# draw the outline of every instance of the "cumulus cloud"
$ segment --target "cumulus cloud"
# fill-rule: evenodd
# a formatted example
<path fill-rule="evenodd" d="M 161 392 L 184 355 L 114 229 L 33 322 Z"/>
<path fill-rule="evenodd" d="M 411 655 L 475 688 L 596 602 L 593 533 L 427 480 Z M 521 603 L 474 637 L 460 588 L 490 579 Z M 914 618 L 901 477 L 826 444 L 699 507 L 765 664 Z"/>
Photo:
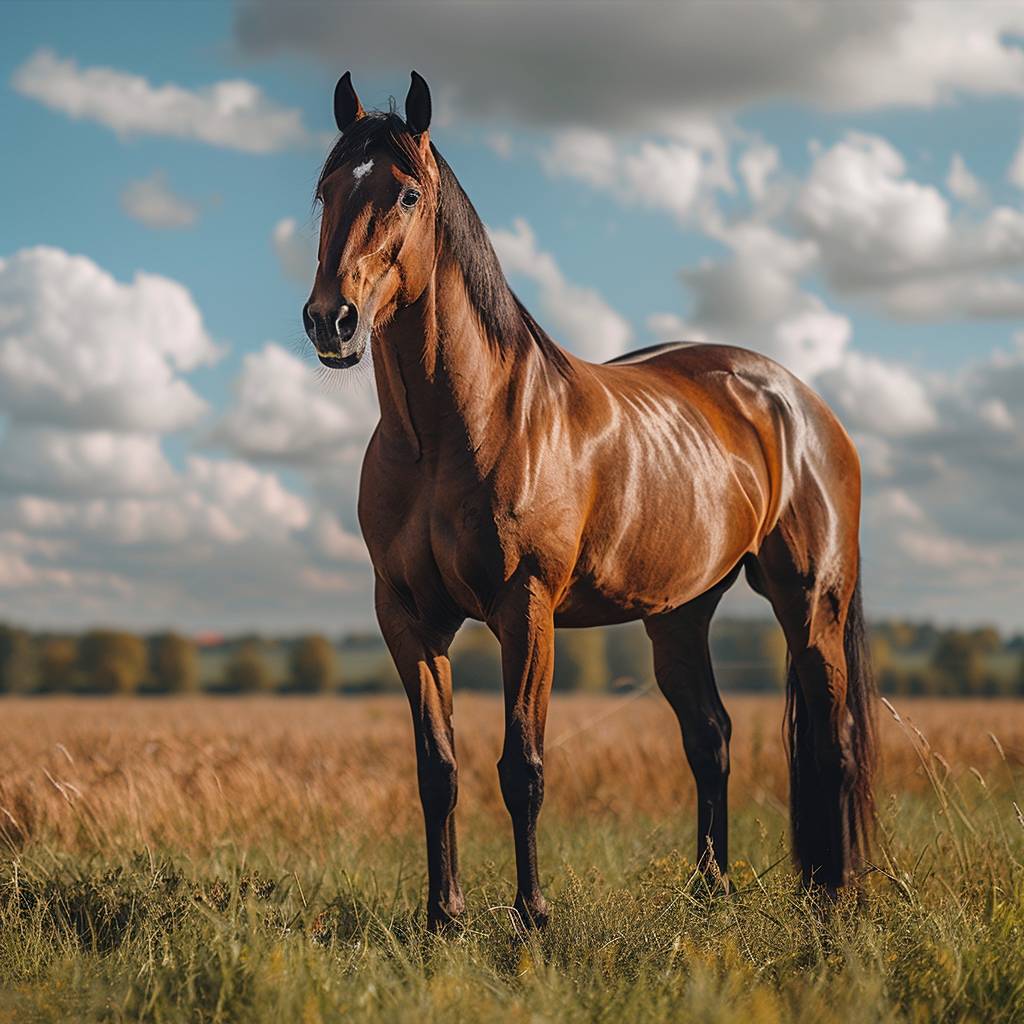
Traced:
<path fill-rule="evenodd" d="M 819 247 L 821 263 L 830 283 L 839 290 L 859 294 L 880 304 L 891 314 L 912 319 L 936 319 L 949 316 L 1014 317 L 1024 314 L 1024 283 L 1018 275 L 1024 270 L 1024 211 L 1002 205 L 989 210 L 980 219 L 952 218 L 947 200 L 936 187 L 910 179 L 903 156 L 887 141 L 876 136 L 853 133 L 818 156 L 796 199 L 793 213 L 801 228 Z M 963 196 L 966 186 L 963 174 L 954 175 Z"/>
<path fill-rule="evenodd" d="M 217 350 L 188 291 L 177 282 L 157 275 L 138 273 L 130 283 L 121 283 L 85 256 L 75 256 L 55 248 L 41 247 L 23 250 L 0 262 L 0 408 L 15 420 L 87 429 L 164 432 L 194 424 L 207 406 L 180 374 L 216 360 Z"/>
<path fill-rule="evenodd" d="M 625 352 L 632 335 L 630 324 L 594 290 L 568 281 L 552 255 L 538 247 L 536 236 L 524 219 L 516 219 L 511 229 L 490 229 L 490 238 L 507 274 L 532 280 L 539 288 L 543 322 L 551 325 L 554 336 L 576 354 L 591 361 L 600 362 Z"/>
<path fill-rule="evenodd" d="M 282 271 L 286 277 L 300 284 L 311 285 L 317 263 L 316 252 L 316 241 L 300 229 L 296 219 L 288 217 L 277 221 L 271 235 L 271 243 Z"/>
<path fill-rule="evenodd" d="M 753 220 L 728 225 L 713 219 L 706 222 L 705 228 L 732 251 L 730 259 L 705 262 L 679 275 L 693 299 L 693 311 L 687 324 L 665 312 L 648 320 L 655 333 L 741 345 L 769 354 L 806 381 L 839 364 L 851 338 L 850 320 L 830 309 L 821 298 L 800 286 L 799 277 L 811 267 L 817 252 L 812 242 L 787 237 L 769 225 Z"/>
<path fill-rule="evenodd" d="M 683 224 L 690 219 L 700 199 L 716 189 L 732 189 L 733 185 L 729 171 L 727 139 L 717 125 L 706 119 L 693 118 L 676 124 L 672 138 L 616 140 L 610 133 L 582 127 L 573 127 L 557 132 L 539 154 L 542 167 L 553 178 L 573 178 L 612 195 L 623 204 L 668 211 Z"/>
<path fill-rule="evenodd" d="M 313 465 L 336 462 L 347 455 L 355 444 L 364 444 L 378 418 L 375 394 L 364 379 L 344 378 L 333 388 L 315 374 L 312 367 L 271 342 L 260 351 L 246 355 L 234 386 L 235 398 L 213 432 L 212 440 L 247 458 L 264 461 Z"/>
<path fill-rule="evenodd" d="M 9 427 L 0 441 L 0 492 L 26 493 L 77 497 L 90 496 L 156 494 L 164 492 L 173 484 L 175 476 L 162 450 L 159 437 L 151 434 L 128 434 L 105 431 L 66 430 L 16 424 Z"/>
<path fill-rule="evenodd" d="M 957 152 L 953 154 L 946 180 L 946 184 L 949 191 L 954 197 L 970 204 L 979 204 L 985 201 L 986 193 L 984 187 L 978 179 L 970 170 L 961 154 Z"/>
<path fill-rule="evenodd" d="M 281 107 L 266 97 L 258 86 L 244 80 L 227 80 L 194 91 L 175 84 L 153 85 L 145 77 L 108 67 L 80 68 L 73 59 L 63 59 L 51 50 L 41 48 L 14 72 L 11 85 L 20 93 L 73 118 L 95 121 L 122 136 L 149 135 L 177 137 L 256 154 L 275 152 L 308 143 L 310 138 L 298 110 Z"/>
<path fill-rule="evenodd" d="M 129 182 L 122 192 L 120 198 L 122 209 L 131 217 L 148 227 L 156 229 L 178 229 L 193 226 L 198 219 L 200 210 L 199 205 L 178 195 L 170 188 L 165 173 L 158 171 L 147 178 Z"/>
<path fill-rule="evenodd" d="M 490 1 L 471 5 L 435 2 L 402 5 L 399 17 L 392 5 L 349 1 L 332 5 L 295 5 L 265 0 L 243 0 L 236 10 L 235 34 L 245 53 L 266 55 L 289 51 L 315 55 L 335 70 L 341 53 L 356 73 L 378 74 L 385 67 L 407 75 L 409 67 L 419 67 L 434 84 L 450 90 L 461 113 L 489 117 L 511 117 L 530 124 L 578 124 L 603 130 L 663 130 L 665 123 L 694 110 L 727 110 L 775 100 L 802 102 L 832 109 L 862 110 L 893 106 L 933 106 L 961 95 L 1024 95 L 1024 56 L 1018 39 L 1024 28 L 1024 12 L 1012 5 L 955 5 L 900 1 L 881 6 L 768 2 L 744 6 L 742 31 L 737 31 L 735 7 L 694 2 L 657 5 L 656 14 L 635 5 L 599 3 L 524 5 Z M 423 54 L 430 54 L 433 66 L 423 67 Z"/>
<path fill-rule="evenodd" d="M 748 194 L 755 204 L 763 201 L 767 194 L 769 178 L 779 169 L 779 153 L 775 147 L 759 141 L 747 148 L 739 159 L 738 168 Z"/>

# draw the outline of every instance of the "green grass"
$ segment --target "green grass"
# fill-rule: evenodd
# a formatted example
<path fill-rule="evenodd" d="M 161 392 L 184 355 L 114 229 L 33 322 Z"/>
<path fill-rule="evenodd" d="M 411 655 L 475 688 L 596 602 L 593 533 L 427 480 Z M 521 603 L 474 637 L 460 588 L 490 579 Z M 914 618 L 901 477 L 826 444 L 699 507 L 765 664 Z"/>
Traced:
<path fill-rule="evenodd" d="M 424 933 L 422 855 L 419 833 L 361 842 L 358 822 L 334 844 L 328 861 L 315 861 L 277 835 L 250 851 L 226 846 L 190 862 L 169 851 L 63 853 L 42 843 L 8 855 L 0 868 L 0 1021 L 411 1021 L 737 1021 L 1024 1021 L 1024 832 L 1008 792 L 993 793 L 970 774 L 955 785 L 938 780 L 930 797 L 893 797 L 883 803 L 881 868 L 867 876 L 861 894 L 829 907 L 800 892 L 786 858 L 785 823 L 779 811 L 750 808 L 733 815 L 733 892 L 710 894 L 691 874 L 691 834 L 681 816 L 627 824 L 593 814 L 574 820 L 542 818 L 542 858 L 554 911 L 548 931 L 521 942 L 507 910 L 512 872 L 509 840 L 489 818 L 464 822 L 463 862 L 468 911 L 464 924 L 442 938 Z"/>

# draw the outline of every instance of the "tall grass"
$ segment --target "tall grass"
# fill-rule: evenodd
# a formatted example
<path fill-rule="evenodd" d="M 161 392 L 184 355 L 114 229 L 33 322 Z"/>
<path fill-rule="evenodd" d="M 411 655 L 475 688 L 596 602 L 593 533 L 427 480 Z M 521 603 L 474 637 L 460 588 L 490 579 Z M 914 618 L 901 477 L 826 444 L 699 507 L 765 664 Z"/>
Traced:
<path fill-rule="evenodd" d="M 308 1021 L 331 1020 L 652 1020 L 737 1021 L 1024 1020 L 1024 827 L 1017 788 L 1024 745 L 1024 706 L 1008 703 L 904 702 L 882 716 L 883 774 L 879 789 L 880 843 L 859 892 L 827 907 L 801 892 L 789 864 L 780 702 L 770 698 L 733 698 L 734 748 L 731 894 L 708 891 L 693 870 L 693 793 L 673 718 L 655 697 L 555 699 L 548 734 L 548 796 L 541 822 L 541 863 L 555 910 L 549 930 L 522 943 L 509 908 L 513 875 L 511 839 L 493 768 L 500 746 L 500 702 L 461 695 L 456 706 L 466 920 L 445 938 L 424 933 L 421 832 L 407 707 L 400 700 L 4 701 L 0 711 L 0 1020 Z"/>

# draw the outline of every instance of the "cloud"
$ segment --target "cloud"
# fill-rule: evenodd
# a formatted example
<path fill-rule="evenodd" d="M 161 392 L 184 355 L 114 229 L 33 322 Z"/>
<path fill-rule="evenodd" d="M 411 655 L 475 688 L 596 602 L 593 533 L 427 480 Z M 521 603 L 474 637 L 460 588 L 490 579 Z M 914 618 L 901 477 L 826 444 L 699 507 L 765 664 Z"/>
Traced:
<path fill-rule="evenodd" d="M 937 189 L 906 179 L 904 159 L 885 139 L 853 132 L 842 141 L 818 156 L 796 202 L 796 215 L 821 248 L 823 260 L 834 284 L 849 287 L 865 286 L 936 260 L 944 250 L 950 230 L 948 203 Z"/>
<path fill-rule="evenodd" d="M 343 378 L 340 389 L 331 390 L 323 378 L 318 378 L 311 366 L 269 341 L 261 351 L 246 355 L 234 386 L 234 399 L 214 430 L 211 441 L 249 459 L 311 466 L 334 463 L 350 454 L 354 445 L 364 446 L 378 417 L 375 394 L 358 379 Z"/>
<path fill-rule="evenodd" d="M 244 53 L 263 55 L 292 51 L 316 56 L 332 69 L 352 67 L 357 78 L 390 69 L 405 76 L 415 66 L 436 86 L 450 90 L 461 113 L 488 118 L 504 117 L 535 125 L 580 125 L 609 131 L 663 130 L 666 123 L 689 112 L 735 110 L 754 103 L 794 101 L 830 109 L 861 110 L 897 106 L 931 107 L 963 95 L 1024 95 L 1024 54 L 1019 43 L 1024 13 L 1012 5 L 943 5 L 924 2 L 860 5 L 763 2 L 742 7 L 742 30 L 738 30 L 735 6 L 688 2 L 654 6 L 601 3 L 522 5 L 491 0 L 471 5 L 435 2 L 402 5 L 399 17 L 393 5 L 346 2 L 330 5 L 295 5 L 264 0 L 245 0 L 236 7 L 235 35 Z"/>
<path fill-rule="evenodd" d="M 767 195 L 768 179 L 779 169 L 779 153 L 775 147 L 759 141 L 747 148 L 740 158 L 738 168 L 748 194 L 755 204 L 762 202 Z"/>
<path fill-rule="evenodd" d="M 953 196 L 969 204 L 982 204 L 986 198 L 986 191 L 981 183 L 969 169 L 961 154 L 957 152 L 953 155 L 946 181 L 947 188 Z"/>
<path fill-rule="evenodd" d="M 156 87 L 144 77 L 108 67 L 80 68 L 73 59 L 63 59 L 49 49 L 40 49 L 13 73 L 12 84 L 16 91 L 70 117 L 98 122 L 121 136 L 152 135 L 187 139 L 255 154 L 265 154 L 307 144 L 311 140 L 298 110 L 281 107 L 269 100 L 257 86 L 245 80 L 227 80 L 194 91 L 171 83 Z"/>
<path fill-rule="evenodd" d="M 1024 138 L 1016 151 L 1007 173 L 1007 179 L 1018 188 L 1024 190 Z"/>
<path fill-rule="evenodd" d="M 935 428 L 939 420 L 926 386 L 918 376 L 906 368 L 852 350 L 846 353 L 838 365 L 820 376 L 818 385 L 848 426 L 855 430 L 865 429 L 887 436 L 898 436 L 922 433 Z"/>
<path fill-rule="evenodd" d="M 769 354 L 806 381 L 839 364 L 851 338 L 851 325 L 846 317 L 831 310 L 820 297 L 801 288 L 798 278 L 813 265 L 817 251 L 812 242 L 786 237 L 770 226 L 755 219 L 728 225 L 712 217 L 705 222 L 705 229 L 731 250 L 731 258 L 719 261 L 709 260 L 679 275 L 693 299 L 693 312 L 685 324 L 676 314 L 656 313 L 648 322 L 655 334 L 735 344 Z"/>
<path fill-rule="evenodd" d="M 312 282 L 317 263 L 316 250 L 316 242 L 299 229 L 297 221 L 290 217 L 279 220 L 272 231 L 271 238 L 272 246 L 282 271 L 287 278 L 301 284 L 309 286 Z"/>
<path fill-rule="evenodd" d="M 553 178 L 573 178 L 612 195 L 622 204 L 667 211 L 685 224 L 694 212 L 699 200 L 718 188 L 730 190 L 734 187 L 729 171 L 727 140 L 717 125 L 701 117 L 676 123 L 672 138 L 617 140 L 609 133 L 581 127 L 573 127 L 555 133 L 550 142 L 539 154 L 542 167 Z"/>
<path fill-rule="evenodd" d="M 1018 276 L 1024 269 L 1024 210 L 1003 206 L 992 208 L 979 219 L 952 218 L 948 202 L 937 188 L 908 178 L 904 159 L 889 142 L 876 136 L 853 133 L 818 156 L 794 203 L 794 216 L 802 231 L 817 244 L 827 281 L 838 290 L 857 295 L 882 306 L 890 315 L 921 320 L 953 317 L 1016 317 L 1024 315 L 1024 281 Z M 954 159 L 954 180 L 962 195 L 969 189 L 964 168 L 958 168 Z"/>
<path fill-rule="evenodd" d="M 0 408 L 15 421 L 94 430 L 162 432 L 194 425 L 207 406 L 180 374 L 213 362 L 218 354 L 189 293 L 181 284 L 160 276 L 138 272 L 130 283 L 121 283 L 85 256 L 73 256 L 57 248 L 39 247 L 23 250 L 0 262 Z"/>
<path fill-rule="evenodd" d="M 128 434 L 105 431 L 73 431 L 16 424 L 7 430 L 0 441 L 0 493 L 9 492 L 73 497 L 154 494 L 166 492 L 174 483 L 174 474 L 161 449 L 159 437 L 151 434 Z"/>
<path fill-rule="evenodd" d="M 536 237 L 527 222 L 521 218 L 514 221 L 512 229 L 490 229 L 489 235 L 506 273 L 533 281 L 539 288 L 543 319 L 552 325 L 555 337 L 577 355 L 594 362 L 601 362 L 625 351 L 632 337 L 630 324 L 594 290 L 568 281 L 552 255 L 538 247 Z"/>
<path fill-rule="evenodd" d="M 157 171 L 147 178 L 129 182 L 122 192 L 120 197 L 122 209 L 131 217 L 148 227 L 156 229 L 178 229 L 193 226 L 199 218 L 200 206 L 172 192 L 164 172 Z"/>

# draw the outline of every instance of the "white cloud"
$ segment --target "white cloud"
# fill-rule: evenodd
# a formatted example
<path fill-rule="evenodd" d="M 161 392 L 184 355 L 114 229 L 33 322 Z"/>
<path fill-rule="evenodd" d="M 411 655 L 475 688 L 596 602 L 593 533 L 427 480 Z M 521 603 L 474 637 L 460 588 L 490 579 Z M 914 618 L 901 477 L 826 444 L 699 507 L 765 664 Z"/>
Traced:
<path fill-rule="evenodd" d="M 953 154 L 946 180 L 947 187 L 953 196 L 970 204 L 979 204 L 985 201 L 986 195 L 984 187 L 974 174 L 969 170 L 964 159 L 958 151 Z"/>
<path fill-rule="evenodd" d="M 759 142 L 745 150 L 739 161 L 738 168 L 747 191 L 754 203 L 759 203 L 766 197 L 769 178 L 779 169 L 779 152 L 774 146 Z"/>
<path fill-rule="evenodd" d="M 551 253 L 540 249 L 533 231 L 523 219 L 515 219 L 512 229 L 491 229 L 488 234 L 507 274 L 523 276 L 536 283 L 539 289 L 544 320 L 551 323 L 555 337 L 577 355 L 594 362 L 601 362 L 624 352 L 633 335 L 629 323 L 606 302 L 595 290 L 568 282 Z"/>
<path fill-rule="evenodd" d="M 174 482 L 174 474 L 161 449 L 159 437 L 151 434 L 128 434 L 105 431 L 67 430 L 17 425 L 8 428 L 0 443 L 0 491 L 78 497 L 91 496 L 156 494 L 166 491 Z"/>
<path fill-rule="evenodd" d="M 933 262 L 944 250 L 950 229 L 948 205 L 937 189 L 906 179 L 904 158 L 888 143 L 879 137 L 853 133 L 817 158 L 796 202 L 796 214 L 820 247 L 832 281 L 850 286 L 862 285 Z"/>
<path fill-rule="evenodd" d="M 1018 188 L 1024 190 L 1024 138 L 1016 151 L 1007 173 L 1007 179 Z"/>
<path fill-rule="evenodd" d="M 865 429 L 889 436 L 909 435 L 927 431 L 938 425 L 938 417 L 922 380 L 906 368 L 885 362 L 879 358 L 852 351 L 847 352 L 839 365 L 823 375 L 819 382 L 824 394 L 833 404 L 847 425 L 854 429 Z"/>
<path fill-rule="evenodd" d="M 733 185 L 728 171 L 728 145 L 718 126 L 707 119 L 691 118 L 671 125 L 673 137 L 666 139 L 635 139 L 618 143 L 609 133 L 576 126 L 556 133 L 539 154 L 541 165 L 550 176 L 573 178 L 612 195 L 621 203 L 668 211 L 684 224 L 693 215 L 700 199 L 716 188 L 731 189 Z"/>
<path fill-rule="evenodd" d="M 172 191 L 163 172 L 158 171 L 147 178 L 130 182 L 121 193 L 121 206 L 129 216 L 148 227 L 156 229 L 178 229 L 193 226 L 199 217 L 199 205 L 183 198 Z"/>
<path fill-rule="evenodd" d="M 839 364 L 851 338 L 851 324 L 847 318 L 831 310 L 819 297 L 801 288 L 797 278 L 813 265 L 816 255 L 814 243 L 789 238 L 756 219 L 726 226 L 713 217 L 705 222 L 705 229 L 730 249 L 733 257 L 726 261 L 707 261 L 696 268 L 682 272 L 680 277 L 693 296 L 693 310 L 686 336 L 748 347 L 768 354 L 806 381 Z M 659 319 L 654 326 L 669 326 Z"/>
<path fill-rule="evenodd" d="M 316 250 L 316 241 L 305 232 L 301 231 L 296 220 L 290 217 L 279 220 L 272 231 L 271 242 L 282 271 L 286 277 L 300 284 L 311 286 L 317 263 Z"/>
<path fill-rule="evenodd" d="M 23 250 L 0 262 L 0 407 L 15 420 L 97 430 L 164 432 L 194 424 L 206 405 L 179 374 L 215 360 L 217 353 L 188 290 L 176 282 L 156 275 L 138 273 L 130 284 L 121 283 L 86 257 L 72 255 L 55 248 L 40 247 Z"/>
<path fill-rule="evenodd" d="M 1024 269 L 1024 211 L 1004 206 L 993 208 L 980 219 L 952 218 L 947 201 L 935 187 L 917 182 L 907 176 L 904 159 L 888 142 L 877 137 L 854 133 L 818 156 L 795 202 L 796 220 L 819 247 L 823 268 L 832 286 L 876 302 L 892 315 L 915 319 L 938 319 L 951 316 L 1008 317 L 1024 316 L 1024 281 L 1018 276 Z M 963 191 L 967 187 L 961 173 L 957 186 Z"/>
<path fill-rule="evenodd" d="M 365 380 L 350 377 L 339 380 L 340 386 L 332 390 L 323 378 L 318 378 L 311 366 L 272 343 L 266 343 L 261 351 L 246 355 L 234 388 L 234 400 L 214 430 L 212 440 L 247 458 L 312 465 L 336 462 L 350 453 L 353 445 L 365 443 L 378 418 L 375 394 Z"/>
<path fill-rule="evenodd" d="M 251 153 L 268 153 L 306 144 L 310 139 L 298 110 L 281 107 L 268 99 L 256 85 L 244 80 L 225 80 L 193 91 L 171 83 L 156 87 L 144 77 L 108 67 L 80 68 L 73 59 L 63 59 L 51 50 L 41 48 L 14 72 L 11 83 L 19 93 L 74 118 L 94 121 L 125 137 L 135 135 L 160 135 L 194 140 Z"/>

